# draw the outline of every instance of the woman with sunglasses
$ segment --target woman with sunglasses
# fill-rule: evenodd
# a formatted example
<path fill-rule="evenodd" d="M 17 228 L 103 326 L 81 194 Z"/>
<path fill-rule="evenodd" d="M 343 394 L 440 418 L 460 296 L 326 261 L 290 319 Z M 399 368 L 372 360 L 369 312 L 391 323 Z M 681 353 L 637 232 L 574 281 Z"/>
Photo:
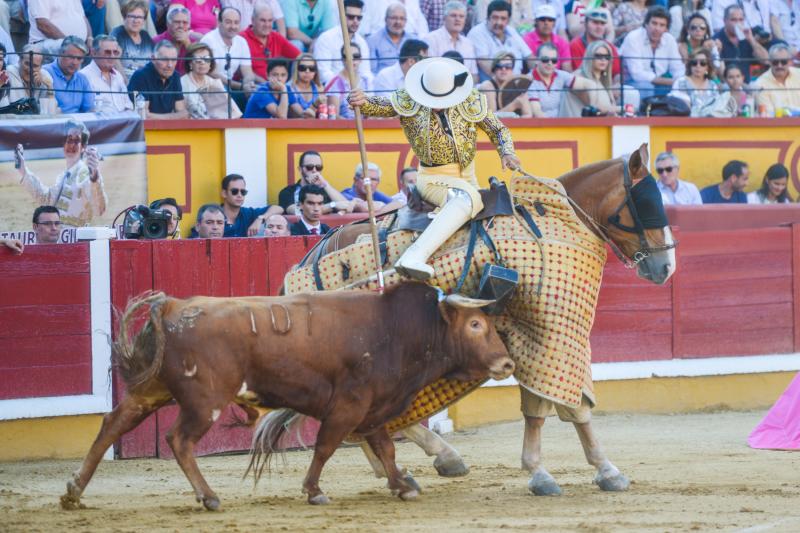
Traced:
<path fill-rule="evenodd" d="M 720 95 L 719 84 L 713 80 L 714 73 L 710 51 L 702 48 L 693 52 L 686 66 L 686 75 L 679 77 L 674 83 L 670 95 L 679 97 L 689 103 L 692 117 L 702 116 L 702 110 L 713 103 Z"/>
<path fill-rule="evenodd" d="M 478 85 L 477 89 L 486 95 L 488 106 L 492 112 L 525 118 L 533 116 L 527 95 L 524 90 L 518 91 L 512 101 L 506 105 L 502 105 L 501 95 L 505 92 L 504 88 L 514 77 L 513 70 L 515 58 L 513 54 L 506 52 L 501 52 L 493 58 L 491 65 L 492 77 Z"/>
<path fill-rule="evenodd" d="M 533 79 L 527 94 L 530 101 L 533 117 L 559 117 L 562 107 L 562 102 L 569 91 L 573 92 L 583 105 L 590 105 L 590 93 L 593 86 L 587 78 L 577 77 L 572 73 L 557 69 L 558 53 L 556 47 L 551 43 L 543 43 L 537 51 L 537 58 L 535 67 L 532 74 Z"/>
<path fill-rule="evenodd" d="M 329 81 L 324 90 L 327 95 L 327 104 L 329 113 L 333 110 L 337 112 L 339 117 L 349 119 L 354 118 L 354 112 L 347 102 L 347 96 L 351 90 L 348 73 L 345 65 L 340 72 Z M 354 42 L 350 42 L 353 62 L 353 68 L 355 72 L 359 73 L 360 78 L 359 87 L 362 91 L 367 92 L 371 90 L 370 80 L 360 74 L 359 69 L 362 60 L 360 47 Z M 341 57 L 344 62 L 345 58 L 344 47 L 341 48 Z"/>
<path fill-rule="evenodd" d="M 319 80 L 319 74 L 316 61 L 310 53 L 302 53 L 296 60 L 296 67 L 292 75 L 292 80 L 287 86 L 289 97 L 289 118 L 315 118 L 319 104 L 323 101 L 322 89 Z"/>
<path fill-rule="evenodd" d="M 747 204 L 765 204 L 788 203 L 794 202 L 788 191 L 788 185 L 789 173 L 787 168 L 779 162 L 769 167 L 762 181 L 761 187 L 757 190 L 747 194 Z"/>
<path fill-rule="evenodd" d="M 588 88 L 584 90 L 590 106 L 594 107 L 600 115 L 615 116 L 619 114 L 619 105 L 612 84 L 613 77 L 612 70 L 612 57 L 610 47 L 606 41 L 593 41 L 586 49 L 581 65 L 574 75 L 588 84 Z M 578 96 L 579 92 L 575 88 L 564 95 L 560 116 L 567 117 L 580 117 L 585 105 L 584 100 Z M 633 100 L 626 92 L 626 102 Z"/>
<path fill-rule="evenodd" d="M 9 100 L 10 86 L 9 75 L 6 69 L 6 47 L 0 42 L 0 107 L 6 106 L 10 103 Z"/>
<path fill-rule="evenodd" d="M 711 34 L 709 24 L 704 16 L 700 13 L 695 12 L 691 15 L 681 31 L 678 40 L 678 49 L 684 63 L 688 62 L 690 57 L 695 51 L 703 49 L 710 53 L 714 67 L 719 75 L 723 72 L 724 66 L 720 58 L 719 51 Z"/>
<path fill-rule="evenodd" d="M 123 18 L 123 24 L 114 28 L 109 35 L 117 39 L 121 50 L 121 59 L 122 71 L 127 80 L 138 69 L 147 65 L 153 53 L 154 44 L 150 35 L 144 28 L 148 11 L 148 3 L 144 0 L 129 0 L 120 7 Z"/>
<path fill-rule="evenodd" d="M 206 44 L 201 42 L 192 44 L 186 50 L 185 68 L 186 72 L 181 78 L 181 85 L 186 101 L 187 108 L 192 119 L 221 119 L 228 118 L 228 100 L 226 91 L 221 80 L 210 76 L 209 72 L 215 68 L 215 62 L 211 48 Z M 231 118 L 239 118 L 242 114 L 235 102 L 231 98 Z"/>

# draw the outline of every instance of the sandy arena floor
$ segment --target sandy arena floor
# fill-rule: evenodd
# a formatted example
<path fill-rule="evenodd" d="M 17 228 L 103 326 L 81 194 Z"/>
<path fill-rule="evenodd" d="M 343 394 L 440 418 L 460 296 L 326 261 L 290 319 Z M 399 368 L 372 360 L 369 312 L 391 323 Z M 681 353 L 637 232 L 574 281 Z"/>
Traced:
<path fill-rule="evenodd" d="M 411 468 L 425 492 L 415 502 L 403 502 L 389 495 L 382 481 L 373 477 L 359 449 L 341 448 L 323 471 L 322 487 L 333 500 L 329 507 L 309 507 L 300 493 L 300 485 L 311 454 L 306 451 L 288 453 L 284 463 L 253 492 L 251 480 L 240 481 L 247 461 L 244 455 L 202 458 L 199 466 L 222 499 L 223 512 L 212 513 L 201 510 L 176 462 L 161 460 L 128 460 L 103 463 L 84 496 L 85 510 L 68 512 L 59 509 L 58 501 L 70 472 L 78 466 L 78 461 L 48 461 L 0 464 L 0 531 L 297 531 L 314 529 L 356 531 L 465 531 L 506 529 L 586 532 L 711 530 L 753 532 L 800 532 L 800 452 L 753 451 L 745 445 L 746 436 L 764 414 L 760 412 L 726 412 L 671 416 L 611 415 L 596 417 L 596 427 L 610 457 L 634 482 L 629 493 L 603 493 L 591 484 L 593 470 L 586 465 L 572 427 L 551 418 L 545 426 L 544 464 L 561 483 L 565 495 L 559 498 L 532 497 L 526 489 L 527 476 L 518 468 L 523 424 L 519 422 L 490 426 L 448 437 L 470 464 L 473 471 L 465 478 L 447 479 L 437 477 L 430 459 L 411 443 L 398 445 L 399 462 Z"/>

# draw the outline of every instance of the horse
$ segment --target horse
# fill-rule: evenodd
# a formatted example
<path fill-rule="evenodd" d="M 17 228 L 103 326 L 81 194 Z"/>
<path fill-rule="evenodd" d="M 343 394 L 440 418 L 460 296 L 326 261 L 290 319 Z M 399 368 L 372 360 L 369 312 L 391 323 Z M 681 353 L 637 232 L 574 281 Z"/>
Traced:
<path fill-rule="evenodd" d="M 525 173 L 518 183 L 538 182 L 556 197 L 565 195 L 566 208 L 575 220 L 569 231 L 585 234 L 582 246 L 593 249 L 590 254 L 581 249 L 581 272 L 591 279 L 587 286 L 577 289 L 589 293 L 585 300 L 586 314 L 574 325 L 587 355 L 583 362 L 582 375 L 586 385 L 579 389 L 581 397 L 554 402 L 554 407 L 594 405 L 591 391 L 590 358 L 588 343 L 607 246 L 641 278 L 656 284 L 665 284 L 675 270 L 675 243 L 673 239 L 653 177 L 648 173 L 648 145 L 644 144 L 629 156 L 594 163 L 577 168 L 553 180 L 543 180 Z M 524 376 L 531 382 L 531 374 L 521 376 L 528 350 L 546 361 L 567 348 L 553 346 L 543 351 L 540 346 L 512 349 L 515 336 L 537 317 L 520 315 L 523 297 L 533 301 L 537 312 L 547 312 L 553 300 L 559 298 L 557 286 L 548 295 L 541 292 L 561 271 L 545 261 L 544 251 L 535 269 L 528 268 L 521 273 L 519 287 L 500 317 L 509 319 L 505 336 L 498 322 L 498 327 L 516 365 L 523 403 L 546 396 L 535 386 L 524 385 Z M 523 469 L 529 473 L 528 489 L 535 495 L 561 495 L 561 487 L 542 464 L 541 449 L 542 427 L 548 413 L 538 413 L 534 416 L 524 414 L 525 424 L 521 461 Z M 594 432 L 589 414 L 579 420 L 563 416 L 559 408 L 559 418 L 573 422 L 588 463 L 597 470 L 593 481 L 604 491 L 621 491 L 629 489 L 629 480 L 606 456 Z M 434 466 L 441 476 L 459 476 L 468 474 L 468 469 L 456 450 L 440 437 L 421 425 L 400 424 L 396 428 L 430 455 L 436 455 Z M 367 223 L 340 227 L 311 250 L 304 261 L 315 255 L 318 261 L 332 254 L 345 252 L 371 231 Z M 494 218 L 488 230 L 502 226 L 512 235 L 537 233 L 529 219 L 519 216 Z M 510 254 L 523 244 L 530 244 L 531 239 L 517 240 L 513 238 L 496 243 L 498 251 Z M 467 230 L 462 228 L 439 252 L 466 241 Z M 379 461 L 364 447 L 376 476 L 385 476 Z M 359 267 L 361 273 L 373 270 L 374 261 L 369 255 Z M 291 270 L 285 280 L 284 291 L 309 289 L 290 286 Z M 388 284 L 392 278 L 399 282 L 399 276 L 391 269 L 384 272 Z M 583 261 L 584 255 L 597 259 L 590 269 Z M 480 271 L 479 255 L 490 262 L 493 254 L 477 254 L 475 258 Z M 439 265 L 432 282 L 442 284 Z M 349 288 L 364 288 L 362 279 L 360 283 L 351 283 Z M 471 277 L 464 287 L 476 285 L 475 276 Z M 553 380 L 563 380 L 565 373 L 551 376 Z M 375 289 L 375 275 L 367 282 Z M 547 214 L 540 219 L 547 224 Z M 446 404 L 436 405 L 439 410 Z"/>

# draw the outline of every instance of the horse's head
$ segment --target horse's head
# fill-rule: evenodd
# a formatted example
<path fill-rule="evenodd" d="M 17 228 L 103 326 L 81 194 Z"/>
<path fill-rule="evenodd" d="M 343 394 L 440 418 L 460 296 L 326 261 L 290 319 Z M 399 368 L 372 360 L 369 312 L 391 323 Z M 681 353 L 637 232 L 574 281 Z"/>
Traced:
<path fill-rule="evenodd" d="M 655 180 L 648 170 L 648 154 L 647 143 L 643 145 L 629 156 L 615 161 L 612 168 L 618 171 L 614 184 L 596 212 L 601 225 L 605 226 L 607 236 L 615 243 L 627 260 L 626 264 L 637 269 L 637 274 L 642 278 L 658 284 L 664 284 L 674 272 L 676 264 L 675 253 L 675 246 L 665 213 L 660 192 Z"/>

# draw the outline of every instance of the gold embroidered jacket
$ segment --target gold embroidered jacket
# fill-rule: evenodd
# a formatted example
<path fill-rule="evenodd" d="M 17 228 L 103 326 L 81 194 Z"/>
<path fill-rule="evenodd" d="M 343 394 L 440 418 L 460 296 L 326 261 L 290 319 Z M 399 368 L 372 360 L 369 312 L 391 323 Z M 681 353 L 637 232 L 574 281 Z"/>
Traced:
<path fill-rule="evenodd" d="M 510 132 L 488 108 L 486 96 L 474 89 L 464 102 L 445 110 L 452 132 L 452 136 L 448 134 L 436 114 L 430 109 L 415 102 L 404 89 L 399 89 L 389 97 L 369 96 L 366 103 L 360 109 L 365 116 L 384 117 L 392 117 L 399 116 L 404 132 L 414 152 L 424 166 L 438 166 L 458 162 L 462 168 L 466 168 L 475 158 L 477 135 L 476 126 L 483 130 L 488 136 L 500 155 L 514 154 L 514 147 Z"/>

